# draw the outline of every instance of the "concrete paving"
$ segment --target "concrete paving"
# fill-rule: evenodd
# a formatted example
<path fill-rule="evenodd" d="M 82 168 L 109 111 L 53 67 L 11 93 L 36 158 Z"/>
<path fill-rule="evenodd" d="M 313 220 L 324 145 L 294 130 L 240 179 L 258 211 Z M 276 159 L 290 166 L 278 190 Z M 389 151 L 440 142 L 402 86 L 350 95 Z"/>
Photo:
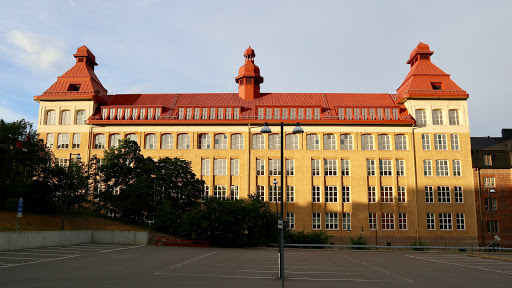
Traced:
<path fill-rule="evenodd" d="M 277 250 L 268 248 L 238 249 L 111 245 L 91 244 L 51 247 L 4 252 L 0 252 L 0 287 L 207 287 L 281 287 L 281 282 L 278 278 L 278 259 Z M 285 249 L 285 287 L 437 287 L 510 287 L 512 280 L 512 262 L 498 260 L 469 257 L 461 253 L 438 252 L 386 251 L 315 250 Z"/>

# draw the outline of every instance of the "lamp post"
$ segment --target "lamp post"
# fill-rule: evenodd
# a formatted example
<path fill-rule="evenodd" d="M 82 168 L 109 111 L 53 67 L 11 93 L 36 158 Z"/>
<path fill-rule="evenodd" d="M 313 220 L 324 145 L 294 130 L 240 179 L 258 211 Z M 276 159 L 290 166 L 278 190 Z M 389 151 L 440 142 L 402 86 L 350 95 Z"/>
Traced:
<path fill-rule="evenodd" d="M 488 192 L 488 205 L 490 213 L 490 227 L 492 246 L 492 253 L 496 252 L 494 250 L 494 225 L 492 216 L 493 204 L 490 194 L 496 192 L 495 189 L 489 189 Z"/>
<path fill-rule="evenodd" d="M 65 196 L 64 201 L 64 209 L 62 221 L 62 229 L 63 231 L 65 227 L 65 223 L 67 204 L 67 196 L 69 189 L 69 181 L 70 183 L 69 176 L 69 171 L 71 163 L 72 157 L 72 156 L 76 155 L 75 159 L 78 161 L 82 160 L 81 159 L 81 157 L 79 153 L 75 154 L 74 153 L 70 153 L 67 169 L 67 181 L 66 190 L 64 196 Z"/>
<path fill-rule="evenodd" d="M 280 147 L 281 156 L 280 161 L 280 170 L 281 181 L 280 186 L 282 195 L 281 198 L 281 212 L 279 221 L 278 226 L 280 233 L 279 253 L 280 255 L 280 277 L 282 280 L 282 287 L 284 288 L 284 224 L 284 199 L 283 195 L 284 191 L 283 187 L 284 179 L 284 173 L 283 169 L 284 165 L 284 126 L 295 126 L 292 133 L 297 134 L 301 134 L 305 132 L 300 125 L 300 123 L 293 124 L 291 123 L 283 123 L 283 122 L 272 124 L 265 122 L 263 126 L 259 132 L 268 134 L 272 132 L 269 126 L 279 126 L 281 134 L 280 135 L 281 144 Z M 276 180 L 273 184 L 277 185 Z M 276 197 L 278 197 L 277 190 L 276 192 Z M 277 204 L 277 198 L 276 200 L 276 206 Z"/>
<path fill-rule="evenodd" d="M 276 194 L 275 200 L 276 204 L 276 214 L 279 218 L 278 202 L 277 191 L 277 186 L 278 182 L 275 178 L 273 182 L 274 186 L 274 190 Z"/>

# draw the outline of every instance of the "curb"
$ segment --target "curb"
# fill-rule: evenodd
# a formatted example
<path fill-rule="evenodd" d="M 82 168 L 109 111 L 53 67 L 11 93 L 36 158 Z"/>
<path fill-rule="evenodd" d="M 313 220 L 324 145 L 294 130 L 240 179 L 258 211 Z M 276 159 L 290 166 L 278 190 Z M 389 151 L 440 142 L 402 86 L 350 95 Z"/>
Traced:
<path fill-rule="evenodd" d="M 474 257 L 489 259 L 505 261 L 512 262 L 512 258 L 508 257 L 492 256 L 485 255 L 473 254 L 467 254 L 467 256 Z"/>

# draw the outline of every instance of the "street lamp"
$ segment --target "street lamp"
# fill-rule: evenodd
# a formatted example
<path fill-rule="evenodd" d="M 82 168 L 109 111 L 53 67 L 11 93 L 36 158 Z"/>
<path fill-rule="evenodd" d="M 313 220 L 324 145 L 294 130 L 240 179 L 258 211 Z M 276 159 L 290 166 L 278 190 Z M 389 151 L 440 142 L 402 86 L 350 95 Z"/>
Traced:
<path fill-rule="evenodd" d="M 494 225 L 492 216 L 493 204 L 490 194 L 496 192 L 495 189 L 489 189 L 488 192 L 488 205 L 490 213 L 490 227 L 492 246 L 492 253 L 496 252 L 494 250 Z"/>
<path fill-rule="evenodd" d="M 70 183 L 69 176 L 69 171 L 71 163 L 72 157 L 76 155 L 75 159 L 78 161 L 82 160 L 81 159 L 81 157 L 79 153 L 75 154 L 74 153 L 70 153 L 67 169 L 67 181 L 66 190 L 64 194 L 65 198 L 64 199 L 64 211 L 62 221 L 62 229 L 63 231 L 65 227 L 65 223 L 67 204 L 67 196 L 69 189 L 69 181 Z"/>
<path fill-rule="evenodd" d="M 292 133 L 297 134 L 301 134 L 305 132 L 300 125 L 300 123 L 293 124 L 291 123 L 283 123 L 283 122 L 272 124 L 265 122 L 263 126 L 259 132 L 268 134 L 272 132 L 269 126 L 279 126 L 281 134 L 280 135 L 280 141 L 281 139 L 280 148 L 281 155 L 280 162 L 280 170 L 281 181 L 280 186 L 282 195 L 281 198 L 281 212 L 279 221 L 278 226 L 280 233 L 279 253 L 280 255 L 280 277 L 282 280 L 282 287 L 284 288 L 284 224 L 284 194 L 283 196 L 284 191 L 283 187 L 284 179 L 284 173 L 283 169 L 284 165 L 284 126 L 295 126 Z M 275 179 L 273 185 L 277 185 L 277 181 Z M 276 200 L 276 211 L 277 209 L 277 198 Z M 276 190 L 276 197 L 278 197 L 278 194 Z"/>

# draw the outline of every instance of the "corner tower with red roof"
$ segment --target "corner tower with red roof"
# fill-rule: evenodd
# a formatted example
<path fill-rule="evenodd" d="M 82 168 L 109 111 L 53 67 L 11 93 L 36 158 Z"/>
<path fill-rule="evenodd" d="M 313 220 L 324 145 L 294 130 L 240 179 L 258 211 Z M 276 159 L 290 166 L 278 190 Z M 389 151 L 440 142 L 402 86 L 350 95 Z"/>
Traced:
<path fill-rule="evenodd" d="M 86 46 L 80 47 L 74 55 L 78 61 L 46 91 L 33 98 L 40 103 L 39 134 L 62 164 L 66 166 L 69 153 L 80 153 L 86 162 L 95 155 L 102 159 L 104 149 L 116 147 L 120 139 L 127 138 L 138 142 L 144 155 L 154 158 L 176 157 L 190 161 L 192 169 L 205 183 L 204 196 L 237 199 L 254 194 L 271 203 L 282 196 L 290 230 L 324 230 L 333 237 L 333 242 L 347 244 L 363 230 L 369 244 L 407 245 L 418 240 L 431 245 L 477 245 L 475 205 L 469 139 L 467 95 L 449 76 L 431 62 L 432 50 L 422 42 L 412 52 L 407 62 L 412 67 L 396 94 L 384 93 L 334 93 L 327 91 L 312 93 L 260 93 L 260 86 L 263 82 L 259 67 L 254 64 L 255 52 L 250 46 L 244 53 L 245 62 L 235 79 L 239 92 L 211 93 L 108 94 L 94 72 L 96 58 Z M 285 143 L 280 143 L 279 131 L 265 135 L 259 131 L 265 122 L 300 123 L 306 133 L 299 135 L 292 133 L 292 127 L 285 127 Z M 274 190 L 272 182 L 285 172 L 283 193 Z M 281 144 L 284 149 L 285 167 L 279 167 Z"/>

